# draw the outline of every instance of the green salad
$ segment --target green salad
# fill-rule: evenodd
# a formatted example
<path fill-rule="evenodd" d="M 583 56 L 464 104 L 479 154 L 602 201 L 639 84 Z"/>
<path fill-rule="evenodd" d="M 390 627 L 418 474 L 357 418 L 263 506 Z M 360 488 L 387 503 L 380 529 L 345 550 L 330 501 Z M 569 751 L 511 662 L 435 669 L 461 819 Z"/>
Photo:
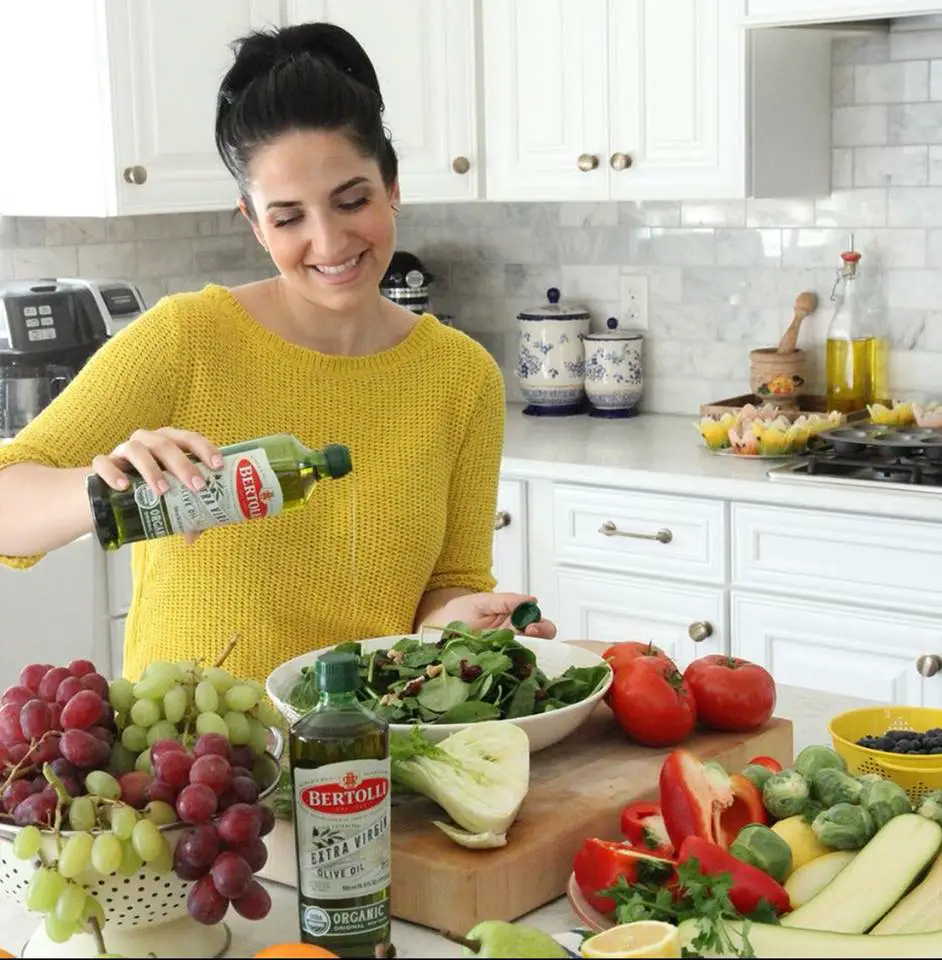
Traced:
<path fill-rule="evenodd" d="M 388 648 L 364 653 L 359 642 L 339 644 L 335 649 L 353 651 L 358 656 L 360 680 L 357 697 L 367 707 L 390 723 L 463 723 L 516 718 L 544 713 L 580 702 L 599 690 L 611 673 L 607 663 L 592 667 L 570 667 L 558 677 L 548 678 L 536 664 L 536 654 L 519 642 L 513 629 L 474 630 L 459 622 L 449 624 L 436 642 L 425 642 L 417 638 L 403 637 Z M 318 699 L 313 665 L 301 668 L 301 675 L 290 691 L 285 701 L 301 714 L 311 709 Z"/>

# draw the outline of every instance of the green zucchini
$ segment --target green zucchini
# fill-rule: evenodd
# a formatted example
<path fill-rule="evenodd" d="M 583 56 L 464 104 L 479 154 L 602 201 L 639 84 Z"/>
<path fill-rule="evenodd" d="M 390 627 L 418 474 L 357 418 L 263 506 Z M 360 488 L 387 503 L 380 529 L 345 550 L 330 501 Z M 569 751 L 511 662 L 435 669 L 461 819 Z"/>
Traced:
<path fill-rule="evenodd" d="M 888 914 L 870 931 L 870 935 L 905 934 L 923 933 L 942 930 L 942 855 L 936 859 L 921 883 L 900 900 Z"/>
<path fill-rule="evenodd" d="M 737 951 L 733 954 L 721 944 L 715 950 L 695 951 L 695 956 L 753 956 L 757 958 L 831 958 L 942 958 L 942 932 L 915 934 L 897 934 L 877 937 L 865 934 L 851 934 L 802 929 L 771 924 L 749 923 L 745 932 L 753 952 L 749 954 L 743 950 L 743 924 L 739 922 L 717 921 L 723 924 L 724 943 L 730 943 Z M 692 944 L 700 932 L 700 920 L 685 920 L 678 927 L 682 947 L 693 952 Z"/>
<path fill-rule="evenodd" d="M 886 823 L 858 854 L 822 891 L 801 907 L 782 917 L 781 924 L 787 927 L 847 934 L 862 934 L 879 921 L 903 896 L 922 871 L 935 857 L 942 845 L 942 826 L 916 814 L 900 814 Z M 887 944 L 885 956 L 893 954 Z"/>

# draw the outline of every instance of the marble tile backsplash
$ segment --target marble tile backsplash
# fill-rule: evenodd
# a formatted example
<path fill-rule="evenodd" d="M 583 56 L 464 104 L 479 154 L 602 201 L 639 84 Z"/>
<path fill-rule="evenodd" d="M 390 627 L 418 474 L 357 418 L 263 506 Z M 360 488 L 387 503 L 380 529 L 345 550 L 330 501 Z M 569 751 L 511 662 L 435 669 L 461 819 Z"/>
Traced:
<path fill-rule="evenodd" d="M 417 253 L 436 276 L 431 292 L 434 309 L 449 314 L 493 353 L 507 374 L 508 396 L 520 399 L 514 371 L 518 310 L 541 303 L 550 285 L 589 308 L 596 326 L 617 315 L 646 328 L 644 408 L 661 412 L 694 413 L 701 403 L 746 392 L 749 348 L 774 344 L 789 322 L 795 297 L 806 288 L 818 293 L 819 310 L 804 326 L 801 345 L 813 351 L 812 386 L 821 387 L 821 349 L 832 306 L 829 299 L 839 255 L 851 230 L 862 253 L 868 306 L 887 321 L 892 341 L 891 382 L 898 393 L 942 391 L 942 19 L 892 23 L 889 32 L 835 40 L 833 78 L 833 190 L 831 197 L 713 202 L 408 205 L 400 216 L 399 247 Z M 197 288 L 210 281 L 233 285 L 273 274 L 272 265 L 237 212 L 87 220 L 0 218 L 0 279 L 45 276 L 111 276 L 137 281 L 149 305 L 166 293 Z"/>

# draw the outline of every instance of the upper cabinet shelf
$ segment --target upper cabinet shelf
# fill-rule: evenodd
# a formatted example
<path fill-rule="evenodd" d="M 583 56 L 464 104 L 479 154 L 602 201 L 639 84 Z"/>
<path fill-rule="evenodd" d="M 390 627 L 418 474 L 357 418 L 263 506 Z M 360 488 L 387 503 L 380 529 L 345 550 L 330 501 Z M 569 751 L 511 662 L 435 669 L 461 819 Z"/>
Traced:
<path fill-rule="evenodd" d="M 9 143 L 0 155 L 0 214 L 30 216 L 107 216 L 233 208 L 238 189 L 215 154 L 213 130 L 216 90 L 231 59 L 230 43 L 253 28 L 323 19 L 339 23 L 356 34 L 375 63 L 386 102 L 386 122 L 400 157 L 401 186 L 405 202 L 727 198 L 826 194 L 830 176 L 830 48 L 826 31 L 744 30 L 745 0 L 397 0 L 189 0 L 35 0 L 0 5 L 0 84 Z"/>
<path fill-rule="evenodd" d="M 746 10 L 745 23 L 749 26 L 778 26 L 833 23 L 914 16 L 941 12 L 939 2 L 930 3 L 919 0 L 816 0 L 746 0 Z"/>

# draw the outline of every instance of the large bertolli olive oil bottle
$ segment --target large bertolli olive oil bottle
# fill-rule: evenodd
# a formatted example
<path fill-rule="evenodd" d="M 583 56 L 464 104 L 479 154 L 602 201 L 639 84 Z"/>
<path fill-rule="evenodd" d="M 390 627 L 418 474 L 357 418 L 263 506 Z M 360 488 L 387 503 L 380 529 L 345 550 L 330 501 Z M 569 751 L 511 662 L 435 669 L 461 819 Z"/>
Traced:
<path fill-rule="evenodd" d="M 302 941 L 321 946 L 342 957 L 386 957 L 390 942 L 391 840 L 390 833 L 390 765 L 387 723 L 361 706 L 357 700 L 358 660 L 352 652 L 330 651 L 315 661 L 315 683 L 320 697 L 317 705 L 294 725 L 288 735 L 298 873 L 299 917 Z"/>

